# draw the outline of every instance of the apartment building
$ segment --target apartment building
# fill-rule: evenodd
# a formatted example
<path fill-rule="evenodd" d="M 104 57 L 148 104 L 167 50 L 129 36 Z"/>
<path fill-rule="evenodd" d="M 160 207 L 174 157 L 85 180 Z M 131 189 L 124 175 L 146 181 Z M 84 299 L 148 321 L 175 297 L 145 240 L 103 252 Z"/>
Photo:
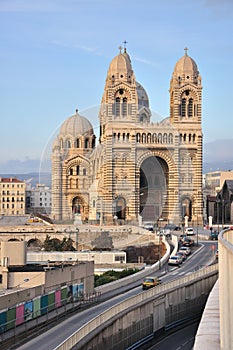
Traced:
<path fill-rule="evenodd" d="M 27 186 L 26 193 L 26 213 L 33 213 L 50 214 L 51 212 L 51 189 L 43 184 L 37 184 L 36 187 Z"/>
<path fill-rule="evenodd" d="M 25 182 L 16 178 L 4 178 L 0 177 L 0 214 L 3 215 L 11 215 L 9 216 L 16 215 L 24 215 L 25 213 L 25 196 L 26 186 Z"/>

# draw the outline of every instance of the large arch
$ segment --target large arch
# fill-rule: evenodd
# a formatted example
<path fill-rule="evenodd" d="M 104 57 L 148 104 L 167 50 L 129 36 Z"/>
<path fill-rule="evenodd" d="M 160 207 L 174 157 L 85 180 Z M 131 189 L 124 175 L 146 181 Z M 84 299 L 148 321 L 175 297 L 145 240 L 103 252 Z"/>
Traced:
<path fill-rule="evenodd" d="M 143 221 L 156 221 L 160 218 L 167 219 L 167 214 L 166 210 L 168 198 L 167 190 L 168 188 L 168 174 L 169 172 L 168 165 L 164 159 L 158 156 L 150 155 L 148 158 L 144 159 L 140 167 L 140 214 L 142 217 Z"/>

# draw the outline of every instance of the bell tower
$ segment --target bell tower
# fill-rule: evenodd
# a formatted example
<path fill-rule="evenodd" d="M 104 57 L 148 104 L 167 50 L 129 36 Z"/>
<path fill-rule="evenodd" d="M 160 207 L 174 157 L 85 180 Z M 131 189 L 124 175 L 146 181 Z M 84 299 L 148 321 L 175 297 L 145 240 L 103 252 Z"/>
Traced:
<path fill-rule="evenodd" d="M 202 210 L 202 131 L 202 127 L 201 123 L 202 117 L 202 80 L 196 63 L 187 53 L 188 49 L 185 47 L 185 53 L 183 57 L 179 59 L 175 66 L 170 83 L 170 121 L 176 131 L 176 138 L 175 157 L 179 175 L 178 183 L 179 191 L 179 202 L 177 205 L 182 218 L 186 217 L 195 224 L 201 223 L 203 215 Z"/>

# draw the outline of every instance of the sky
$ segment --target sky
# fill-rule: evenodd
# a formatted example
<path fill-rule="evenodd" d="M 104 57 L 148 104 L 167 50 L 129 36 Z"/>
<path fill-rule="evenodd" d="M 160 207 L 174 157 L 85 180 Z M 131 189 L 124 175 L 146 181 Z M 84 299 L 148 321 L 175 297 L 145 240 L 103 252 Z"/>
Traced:
<path fill-rule="evenodd" d="M 75 113 L 76 108 L 91 121 L 97 135 L 98 132 L 98 110 L 104 88 L 107 71 L 111 61 L 119 52 L 118 47 L 127 41 L 127 49 L 137 81 L 141 83 L 146 90 L 149 97 L 151 110 L 162 118 L 169 116 L 169 84 L 175 64 L 184 54 L 184 48 L 188 47 L 188 53 L 195 61 L 202 77 L 203 91 L 203 127 L 204 143 L 209 145 L 206 157 L 215 158 L 214 147 L 210 146 L 221 140 L 220 158 L 228 157 L 233 158 L 228 144 L 233 145 L 232 87 L 233 75 L 233 43 L 232 39 L 233 27 L 233 0 L 133 0 L 123 1 L 117 0 L 0 0 L 0 114 L 1 126 L 0 149 L 0 173 L 12 172 L 12 165 L 21 169 L 25 172 L 37 169 L 39 163 L 42 168 L 47 168 L 53 138 L 64 120 Z"/>

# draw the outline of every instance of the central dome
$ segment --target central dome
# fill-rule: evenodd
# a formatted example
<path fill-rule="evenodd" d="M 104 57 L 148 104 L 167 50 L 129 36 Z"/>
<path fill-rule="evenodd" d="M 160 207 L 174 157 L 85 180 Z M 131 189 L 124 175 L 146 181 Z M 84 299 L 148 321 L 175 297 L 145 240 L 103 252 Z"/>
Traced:
<path fill-rule="evenodd" d="M 72 116 L 66 119 L 62 125 L 60 129 L 60 136 L 64 136 L 64 137 L 68 135 L 74 137 L 76 137 L 86 135 L 93 135 L 93 129 L 92 125 L 87 118 L 86 118 L 77 113 Z"/>

